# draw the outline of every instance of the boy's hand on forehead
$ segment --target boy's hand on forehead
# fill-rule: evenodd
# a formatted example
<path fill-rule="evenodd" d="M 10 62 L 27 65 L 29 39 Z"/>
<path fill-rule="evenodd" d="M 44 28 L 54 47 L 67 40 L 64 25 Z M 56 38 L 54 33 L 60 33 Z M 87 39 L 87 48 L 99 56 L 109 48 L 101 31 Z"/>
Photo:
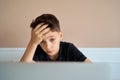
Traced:
<path fill-rule="evenodd" d="M 42 41 L 43 37 L 43 35 L 49 32 L 50 30 L 51 29 L 46 27 L 48 27 L 48 24 L 40 23 L 42 24 L 37 25 L 36 28 L 32 30 L 31 35 L 31 43 L 35 44 L 36 45 L 37 45 Z"/>

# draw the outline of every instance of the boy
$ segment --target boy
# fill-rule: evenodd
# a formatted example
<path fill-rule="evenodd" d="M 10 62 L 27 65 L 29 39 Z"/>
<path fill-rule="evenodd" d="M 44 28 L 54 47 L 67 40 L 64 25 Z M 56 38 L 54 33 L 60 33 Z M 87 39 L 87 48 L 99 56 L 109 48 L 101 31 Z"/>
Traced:
<path fill-rule="evenodd" d="M 31 62 L 48 61 L 74 61 L 87 62 L 91 62 L 88 58 L 81 53 L 72 43 L 64 42 L 61 41 L 62 39 L 63 34 L 62 33 L 60 29 L 59 21 L 58 20 L 54 15 L 50 14 L 42 14 L 42 15 L 37 17 L 31 24 L 32 25 L 30 25 L 32 29 L 31 34 L 31 38 L 27 47 L 24 54 L 21 59 L 20 61 L 23 62 Z"/>

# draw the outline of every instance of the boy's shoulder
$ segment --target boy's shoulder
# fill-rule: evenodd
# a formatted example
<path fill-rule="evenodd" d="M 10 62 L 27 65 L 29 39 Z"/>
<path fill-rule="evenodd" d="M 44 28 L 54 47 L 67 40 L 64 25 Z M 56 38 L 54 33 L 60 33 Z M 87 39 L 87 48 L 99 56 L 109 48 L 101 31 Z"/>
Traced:
<path fill-rule="evenodd" d="M 69 48 L 67 47 L 72 46 L 73 46 L 73 43 L 61 41 L 60 44 L 60 46 L 65 47 Z"/>

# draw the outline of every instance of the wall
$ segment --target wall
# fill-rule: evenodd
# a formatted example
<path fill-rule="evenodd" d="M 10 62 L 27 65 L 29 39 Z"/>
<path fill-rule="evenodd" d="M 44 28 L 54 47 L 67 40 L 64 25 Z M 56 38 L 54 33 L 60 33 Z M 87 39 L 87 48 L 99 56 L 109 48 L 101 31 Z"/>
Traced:
<path fill-rule="evenodd" d="M 28 42 L 30 38 L 30 34 L 31 28 L 30 30 L 29 25 L 34 18 L 44 13 L 51 13 L 57 16 L 60 21 L 61 27 L 63 31 L 64 35 L 63 40 L 65 41 L 69 41 L 73 43 L 78 47 L 103 47 L 101 48 L 110 47 L 120 47 L 120 4 L 120 0 L 0 0 L 0 47 L 26 47 Z"/>

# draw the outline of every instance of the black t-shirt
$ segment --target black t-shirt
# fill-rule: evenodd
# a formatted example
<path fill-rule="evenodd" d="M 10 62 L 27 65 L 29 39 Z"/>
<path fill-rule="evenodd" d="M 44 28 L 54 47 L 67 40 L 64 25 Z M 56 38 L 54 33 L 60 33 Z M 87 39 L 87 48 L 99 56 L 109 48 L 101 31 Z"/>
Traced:
<path fill-rule="evenodd" d="M 57 61 L 78 61 L 83 62 L 86 58 L 86 56 L 82 54 L 83 53 L 79 51 L 72 43 L 64 42 L 60 42 L 59 56 L 58 57 L 56 60 Z M 35 61 L 52 61 L 49 57 L 42 49 L 40 46 L 41 45 L 38 45 L 35 52 L 33 59 Z"/>

